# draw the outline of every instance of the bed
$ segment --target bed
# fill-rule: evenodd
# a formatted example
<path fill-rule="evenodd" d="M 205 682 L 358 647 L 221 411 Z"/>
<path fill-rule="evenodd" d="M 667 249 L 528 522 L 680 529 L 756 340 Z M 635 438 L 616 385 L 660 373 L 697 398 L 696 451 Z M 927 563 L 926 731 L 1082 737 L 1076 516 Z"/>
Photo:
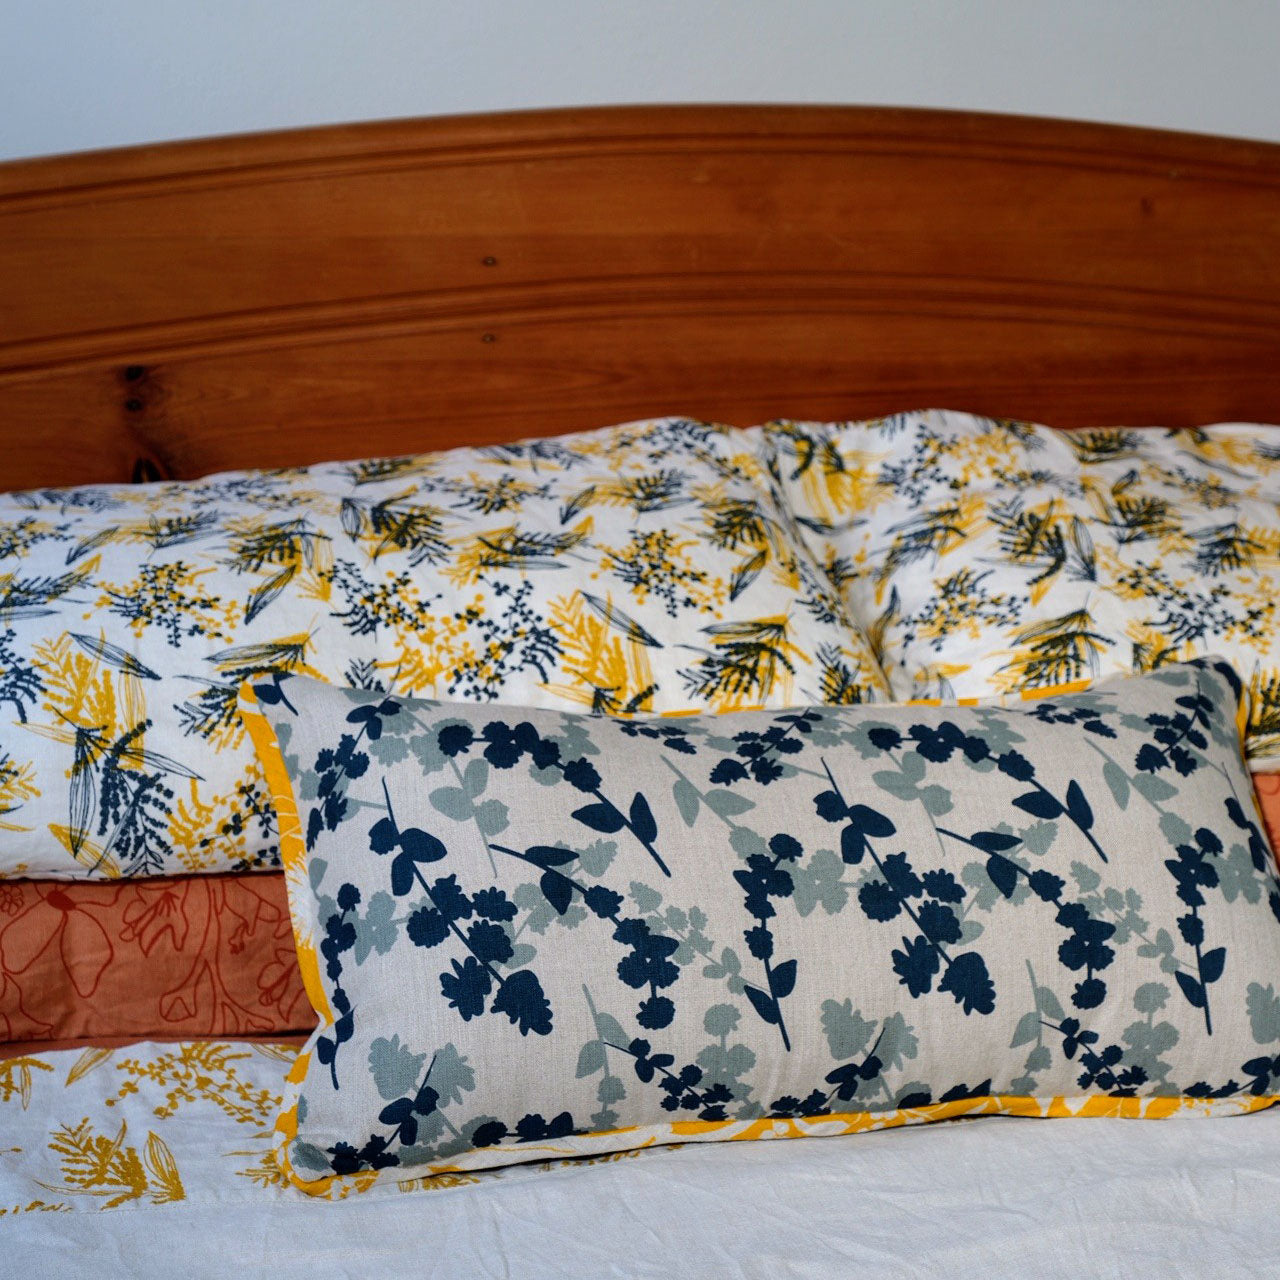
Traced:
<path fill-rule="evenodd" d="M 1068 428 L 1280 421 L 1280 147 L 1114 127 L 960 113 L 828 107 L 671 107 L 561 111 L 330 128 L 13 163 L 0 167 L 0 435 L 7 491 L 194 479 L 208 473 L 492 445 L 674 413 L 745 428 L 777 418 L 849 421 L 932 405 Z M 64 1275 L 90 1250 L 102 1275 L 188 1274 L 267 1269 L 276 1274 L 499 1275 L 985 1275 L 1271 1275 L 1279 1257 L 1275 1111 L 1212 1123 L 1122 1124 L 1102 1118 L 1043 1124 L 1001 1117 L 807 1142 L 696 1145 L 433 1180 L 429 1187 L 319 1204 L 272 1179 L 268 1115 L 300 1035 L 284 1042 L 225 1009 L 219 1039 L 193 1042 L 155 1018 L 150 1031 L 111 1036 L 99 1025 L 69 1043 L 27 1027 L 0 1061 L 0 1097 L 60 1135 L 39 1154 L 0 1133 L 4 1254 L 15 1274 Z M 290 1030 L 308 1029 L 299 992 L 276 971 L 267 979 Z M 280 937 L 279 902 L 236 915 Z M 199 908 L 215 922 L 234 908 L 225 898 Z"/>

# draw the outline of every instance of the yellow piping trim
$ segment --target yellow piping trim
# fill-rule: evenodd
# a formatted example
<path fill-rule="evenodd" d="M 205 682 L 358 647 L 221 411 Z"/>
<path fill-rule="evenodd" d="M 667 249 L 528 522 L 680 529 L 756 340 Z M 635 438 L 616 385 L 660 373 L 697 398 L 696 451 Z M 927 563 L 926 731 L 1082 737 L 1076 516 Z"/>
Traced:
<path fill-rule="evenodd" d="M 321 978 L 318 956 L 308 930 L 303 923 L 307 918 L 303 903 L 296 901 L 299 889 L 307 884 L 306 853 L 300 819 L 291 781 L 274 730 L 259 709 L 257 699 L 247 681 L 240 689 L 242 717 L 263 768 L 277 819 L 278 835 L 294 937 L 305 991 L 325 1027 L 332 1026 L 335 1020 Z"/>
<path fill-rule="evenodd" d="M 739 1131 L 724 1136 L 729 1141 L 837 1136 L 964 1117 L 995 1115 L 1040 1118 L 1098 1117 L 1161 1120 L 1183 1111 L 1225 1110 L 1237 1115 L 1263 1110 L 1280 1101 L 1280 1095 L 1243 1096 L 1221 1099 L 1186 1097 L 1038 1097 L 1014 1095 L 989 1095 L 881 1113 L 856 1112 L 807 1117 L 712 1121 L 676 1121 L 662 1126 L 644 1140 L 596 1149 L 588 1144 L 636 1132 L 642 1125 L 573 1136 L 569 1151 L 557 1147 L 556 1154 L 584 1158 L 624 1150 L 708 1139 L 730 1128 Z M 339 1197 L 368 1188 L 378 1178 L 378 1174 L 328 1175 L 309 1182 L 298 1177 L 288 1158 L 288 1140 L 296 1135 L 296 1108 L 290 1108 L 276 1128 L 287 1138 L 279 1151 L 280 1164 L 291 1182 L 309 1195 L 324 1197 L 335 1191 Z M 401 1167 L 385 1171 L 388 1177 L 426 1182 L 433 1176 L 484 1171 L 487 1166 L 456 1162 L 429 1166 L 423 1175 Z M 532 1157 L 539 1147 L 493 1149 L 516 1154 L 527 1150 Z M 821 1127 L 820 1134 L 805 1126 Z"/>

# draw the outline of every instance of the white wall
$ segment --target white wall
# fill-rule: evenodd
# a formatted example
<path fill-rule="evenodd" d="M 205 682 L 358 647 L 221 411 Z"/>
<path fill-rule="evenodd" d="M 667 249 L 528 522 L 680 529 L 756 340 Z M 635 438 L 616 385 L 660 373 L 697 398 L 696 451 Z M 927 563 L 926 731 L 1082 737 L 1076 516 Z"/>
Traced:
<path fill-rule="evenodd" d="M 538 106 L 655 101 L 818 101 L 947 106 L 1107 120 L 1280 140 L 1280 2 L 1274 0 L 698 0 L 5 0 L 0 35 L 0 158 L 337 121 Z"/>

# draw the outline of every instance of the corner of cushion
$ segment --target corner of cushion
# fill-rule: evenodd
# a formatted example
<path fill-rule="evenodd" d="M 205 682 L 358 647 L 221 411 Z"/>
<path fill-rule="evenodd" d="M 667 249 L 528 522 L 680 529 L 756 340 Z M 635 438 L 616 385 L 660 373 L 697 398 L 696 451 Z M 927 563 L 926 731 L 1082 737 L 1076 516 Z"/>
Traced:
<path fill-rule="evenodd" d="M 293 1087 L 293 1103 L 282 1108 L 274 1124 L 274 1155 L 278 1170 L 292 1186 L 313 1197 L 324 1198 L 328 1196 L 334 1184 L 339 1181 L 338 1175 L 328 1175 L 319 1179 L 307 1180 L 299 1175 L 290 1158 L 290 1146 L 297 1136 L 298 1126 L 298 1090 L 306 1075 L 311 1056 L 310 1050 L 302 1050 L 286 1075 L 286 1082 Z"/>
<path fill-rule="evenodd" d="M 1252 714 L 1252 694 L 1250 685 L 1240 681 L 1238 689 L 1238 695 L 1236 699 L 1236 721 L 1241 759 L 1246 769 L 1250 768 L 1250 761 L 1248 755 L 1248 729 Z"/>
<path fill-rule="evenodd" d="M 239 691 L 241 715 L 264 773 L 276 821 L 291 921 L 303 984 L 309 1000 L 325 1026 L 331 1026 L 335 1020 L 321 977 L 316 944 L 306 923 L 307 916 L 303 908 L 308 892 L 305 843 L 294 791 L 275 731 L 262 713 L 250 682 L 244 682 Z"/>
<path fill-rule="evenodd" d="M 274 730 L 261 711 L 251 683 L 247 681 L 239 689 L 241 716 L 263 769 L 276 813 L 281 857 L 287 871 L 302 867 L 305 861 L 305 847 L 300 820 L 292 786 Z"/>

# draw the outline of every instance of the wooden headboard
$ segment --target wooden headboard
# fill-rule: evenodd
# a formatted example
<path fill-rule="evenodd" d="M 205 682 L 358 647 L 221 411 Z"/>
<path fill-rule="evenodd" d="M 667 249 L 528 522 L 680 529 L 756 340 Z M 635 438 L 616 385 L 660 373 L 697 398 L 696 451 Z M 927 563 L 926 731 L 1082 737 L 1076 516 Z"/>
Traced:
<path fill-rule="evenodd" d="M 774 416 L 857 417 L 932 404 L 1069 425 L 1280 418 L 1280 146 L 1112 127 L 959 113 L 855 108 L 693 107 L 576 110 L 385 123 L 156 146 L 0 165 L 0 488 L 113 481 L 506 440 L 673 412 L 747 425 Z"/>

